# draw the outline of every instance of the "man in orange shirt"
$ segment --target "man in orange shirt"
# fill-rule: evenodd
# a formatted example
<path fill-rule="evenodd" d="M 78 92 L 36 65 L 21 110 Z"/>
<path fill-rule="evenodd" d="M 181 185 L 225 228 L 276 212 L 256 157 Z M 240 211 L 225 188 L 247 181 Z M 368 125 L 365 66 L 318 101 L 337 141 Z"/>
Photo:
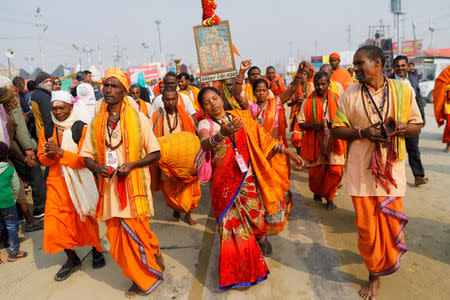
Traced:
<path fill-rule="evenodd" d="M 329 62 L 332 68 L 332 72 L 331 79 L 335 81 L 340 83 L 343 87 L 345 91 L 349 86 L 353 84 L 353 82 L 352 78 L 348 72 L 348 71 L 344 69 L 339 66 L 340 62 L 340 58 L 339 54 L 335 53 L 331 53 L 329 57 Z"/>
<path fill-rule="evenodd" d="M 270 66 L 266 68 L 266 75 L 265 79 L 269 85 L 269 89 L 271 90 L 275 97 L 281 95 L 285 90 L 286 92 L 286 88 L 280 75 L 276 74 L 275 68 L 272 66 Z"/>

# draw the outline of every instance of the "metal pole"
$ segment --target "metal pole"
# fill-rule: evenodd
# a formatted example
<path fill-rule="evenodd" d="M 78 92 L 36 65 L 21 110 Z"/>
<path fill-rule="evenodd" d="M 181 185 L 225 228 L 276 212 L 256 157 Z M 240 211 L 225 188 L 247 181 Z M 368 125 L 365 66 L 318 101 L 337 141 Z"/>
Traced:
<path fill-rule="evenodd" d="M 10 59 L 8 56 L 8 64 L 9 78 L 12 79 L 11 76 L 11 66 Z"/>
<path fill-rule="evenodd" d="M 397 29 L 396 27 L 397 35 L 397 55 L 401 55 L 401 51 L 400 36 L 400 15 L 398 12 L 396 15 L 395 13 L 396 19 L 396 23 Z"/>
<path fill-rule="evenodd" d="M 162 23 L 160 20 L 156 20 L 155 22 L 157 26 L 158 36 L 159 43 L 160 53 L 160 57 L 162 61 L 162 45 L 161 41 L 160 24 Z"/>

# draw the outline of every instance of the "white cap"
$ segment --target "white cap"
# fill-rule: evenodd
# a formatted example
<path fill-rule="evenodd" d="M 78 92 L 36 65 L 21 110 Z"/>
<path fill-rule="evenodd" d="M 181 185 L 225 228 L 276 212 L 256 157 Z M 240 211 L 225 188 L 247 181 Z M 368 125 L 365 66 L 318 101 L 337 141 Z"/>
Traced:
<path fill-rule="evenodd" d="M 74 98 L 73 97 L 69 92 L 65 91 L 53 91 L 52 93 L 51 102 L 56 101 L 60 101 L 65 102 L 69 104 L 71 104 L 74 102 Z"/>

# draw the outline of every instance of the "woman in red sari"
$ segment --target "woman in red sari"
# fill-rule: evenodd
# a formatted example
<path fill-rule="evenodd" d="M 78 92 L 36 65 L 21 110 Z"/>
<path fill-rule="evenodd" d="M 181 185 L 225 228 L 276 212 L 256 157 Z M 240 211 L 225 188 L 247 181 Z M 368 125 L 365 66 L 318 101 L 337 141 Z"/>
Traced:
<path fill-rule="evenodd" d="M 212 87 L 206 87 L 201 90 L 198 96 L 199 103 L 210 118 L 200 121 L 199 126 L 199 136 L 203 150 L 207 151 L 212 150 L 213 155 L 212 164 L 213 172 L 210 185 L 213 210 L 217 221 L 220 236 L 219 289 L 225 289 L 251 286 L 266 279 L 269 272 L 263 255 L 269 256 L 273 250 L 266 236 L 265 221 L 264 216 L 266 212 L 270 215 L 277 213 L 278 209 L 278 200 L 284 194 L 281 188 L 281 178 L 275 175 L 268 160 L 276 153 L 283 153 L 295 162 L 299 169 L 303 164 L 301 158 L 284 147 L 271 137 L 252 117 L 248 110 L 235 110 L 225 112 L 223 99 L 221 98 L 218 90 Z"/>
<path fill-rule="evenodd" d="M 242 61 L 235 91 L 236 100 L 241 104 L 241 108 L 250 110 L 253 118 L 280 144 L 286 148 L 288 147 L 286 135 L 286 127 L 284 105 L 294 94 L 298 90 L 302 75 L 307 70 L 308 66 L 307 62 L 302 62 L 299 66 L 293 82 L 288 89 L 277 97 L 272 97 L 267 82 L 263 79 L 257 79 L 253 81 L 252 87 L 256 102 L 249 101 L 240 95 L 242 86 L 240 83 L 246 70 L 251 67 L 251 60 Z M 275 154 L 269 161 L 274 171 L 282 180 L 281 187 L 283 191 L 283 195 L 279 198 L 279 211 L 273 215 L 266 215 L 266 231 L 268 235 L 276 234 L 282 231 L 289 217 L 292 204 L 292 193 L 289 191 L 290 187 L 290 164 L 286 156 L 279 154 Z"/>

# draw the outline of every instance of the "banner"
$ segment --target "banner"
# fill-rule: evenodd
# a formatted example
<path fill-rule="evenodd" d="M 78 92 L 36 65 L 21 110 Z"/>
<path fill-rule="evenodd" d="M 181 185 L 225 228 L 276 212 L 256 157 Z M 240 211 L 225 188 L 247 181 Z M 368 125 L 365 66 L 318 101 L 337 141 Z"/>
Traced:
<path fill-rule="evenodd" d="M 151 65 L 142 67 L 134 67 L 128 68 L 128 72 L 130 76 L 134 73 L 137 73 L 142 72 L 144 75 L 146 80 L 160 79 L 159 78 L 159 74 L 158 69 L 159 64 L 157 63 Z"/>

